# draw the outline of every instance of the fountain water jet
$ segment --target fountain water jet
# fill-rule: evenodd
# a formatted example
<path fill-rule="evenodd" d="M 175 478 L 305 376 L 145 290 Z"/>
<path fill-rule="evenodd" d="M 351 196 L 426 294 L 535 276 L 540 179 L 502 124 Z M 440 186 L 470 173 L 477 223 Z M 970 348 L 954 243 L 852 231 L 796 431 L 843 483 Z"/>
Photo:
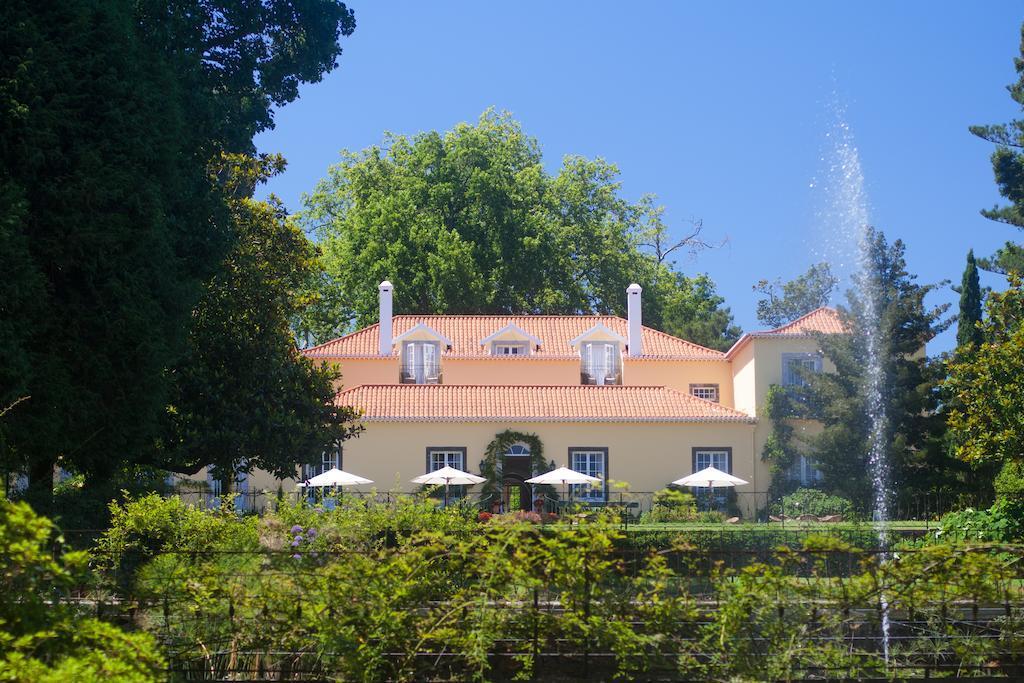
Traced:
<path fill-rule="evenodd" d="M 872 276 L 873 232 L 870 226 L 869 208 L 859 153 L 842 107 L 837 104 L 832 106 L 836 122 L 828 136 L 831 150 L 825 185 L 829 205 L 825 213 L 826 224 L 836 230 L 846 252 L 855 249 L 857 270 L 851 279 L 860 296 L 861 307 L 853 313 L 858 317 L 858 327 L 867 333 L 865 341 L 866 381 L 865 385 L 867 412 L 870 423 L 868 442 L 868 460 L 874 495 L 873 524 L 878 538 L 882 562 L 888 559 L 889 537 L 886 523 L 889 519 L 891 496 L 890 470 L 887 449 L 887 419 L 883 394 L 885 387 L 883 361 L 887 351 L 880 324 L 882 295 L 881 284 Z M 881 596 L 882 643 L 885 662 L 889 662 L 889 637 L 890 623 L 888 603 L 883 589 Z M 834 251 L 839 245 L 834 243 L 829 245 Z"/>

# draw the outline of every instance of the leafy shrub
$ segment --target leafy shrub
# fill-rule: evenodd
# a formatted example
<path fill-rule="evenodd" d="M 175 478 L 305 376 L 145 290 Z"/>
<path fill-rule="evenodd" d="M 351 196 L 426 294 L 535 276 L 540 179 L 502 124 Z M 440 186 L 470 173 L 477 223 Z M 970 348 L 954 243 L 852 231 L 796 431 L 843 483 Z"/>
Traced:
<path fill-rule="evenodd" d="M 557 643 L 560 655 L 599 650 L 614 655 L 589 671 L 592 679 L 647 679 L 668 668 L 702 680 L 793 680 L 809 670 L 828 666 L 851 676 L 882 677 L 885 663 L 871 637 L 851 646 L 849 632 L 878 607 L 878 586 L 885 585 L 895 610 L 910 611 L 936 631 L 949 620 L 943 606 L 969 600 L 999 605 L 1007 589 L 1015 590 L 1013 564 L 997 555 L 1024 558 L 1021 547 L 971 548 L 935 544 L 879 562 L 877 555 L 856 550 L 877 543 L 870 525 L 836 525 L 837 530 L 809 535 L 770 525 L 632 533 L 628 538 L 613 511 L 599 513 L 597 523 L 536 525 L 529 513 L 497 515 L 483 526 L 457 509 L 439 510 L 416 499 L 390 507 L 354 500 L 347 510 L 284 504 L 253 527 L 251 520 L 211 510 L 194 513 L 212 518 L 205 523 L 169 504 L 151 516 L 134 507 L 116 535 L 140 547 L 165 547 L 170 551 L 146 557 L 129 604 L 137 605 L 136 623 L 162 638 L 178 667 L 195 666 L 196 678 L 210 669 L 288 671 L 303 667 L 342 680 L 417 680 L 428 675 L 480 681 L 530 679 L 543 654 L 526 647 L 515 659 L 493 657 L 508 642 Z M 1022 640 L 975 643 L 954 633 L 942 656 L 970 665 L 993 660 L 994 647 L 1020 647 Z M 183 553 L 164 543 L 194 533 L 228 549 L 232 540 L 253 552 L 198 552 L 189 544 Z M 554 656 L 543 661 L 552 680 L 578 663 Z M 231 643 L 224 651 L 209 653 L 208 643 Z M 936 642 L 906 644 L 933 653 Z M 559 603 L 561 610 L 539 609 L 539 601 Z M 523 605 L 522 609 L 494 609 L 495 605 Z M 710 599 L 718 609 L 697 608 Z M 154 533 L 150 544 L 137 533 Z"/>
<path fill-rule="evenodd" d="M 940 521 L 941 526 L 935 538 L 942 542 L 964 541 L 969 542 L 990 542 L 1001 543 L 1017 541 L 1024 535 L 1024 526 L 1020 513 L 1020 503 L 1004 499 L 996 502 L 991 508 L 978 510 L 971 508 L 946 514 Z"/>
<path fill-rule="evenodd" d="M 534 524 L 538 524 L 542 522 L 541 514 L 531 511 L 518 511 L 513 515 L 517 521 L 526 522 Z"/>
<path fill-rule="evenodd" d="M 1024 463 L 1013 461 L 1007 461 L 1002 467 L 996 477 L 994 483 L 994 487 L 997 498 L 1015 501 L 1020 501 L 1024 500 Z"/>
<path fill-rule="evenodd" d="M 66 528 L 98 531 L 108 527 L 110 523 L 109 501 L 121 498 L 126 491 L 135 498 L 153 492 L 166 492 L 168 488 L 165 481 L 166 473 L 155 469 L 141 466 L 127 468 L 113 472 L 110 477 L 86 481 L 85 477 L 79 474 L 63 479 L 56 484 L 54 490 L 54 522 Z M 80 547 L 88 547 L 87 542 Z"/>
<path fill-rule="evenodd" d="M 123 502 L 110 503 L 111 526 L 95 545 L 99 566 L 110 571 L 124 587 L 135 580 L 135 571 L 147 558 L 162 552 L 198 552 L 251 550 L 258 547 L 257 520 L 253 517 L 239 518 L 227 497 L 219 510 L 207 511 L 186 503 L 177 497 L 165 498 L 155 493 L 135 498 L 127 496 Z"/>
<path fill-rule="evenodd" d="M 691 522 L 697 520 L 697 510 L 696 499 L 691 493 L 669 488 L 658 491 L 654 495 L 652 508 L 641 515 L 640 523 Z"/>
<path fill-rule="evenodd" d="M 834 515 L 840 515 L 847 519 L 852 518 L 855 513 L 852 503 L 847 499 L 827 493 L 819 489 L 807 488 L 799 488 L 772 505 L 771 510 L 772 514 L 779 515 L 797 516 L 807 514 L 819 517 Z"/>
<path fill-rule="evenodd" d="M 164 666 L 153 637 L 143 633 L 129 633 L 113 625 L 88 616 L 62 599 L 87 576 L 89 556 L 83 551 L 60 553 L 62 543 L 52 522 L 36 515 L 25 503 L 14 504 L 0 499 L 0 553 L 5 567 L 0 576 L 0 680 L 53 683 L 65 681 L 117 681 L 140 683 L 158 680 Z"/>
<path fill-rule="evenodd" d="M 725 521 L 728 513 L 715 510 L 705 510 L 697 513 L 695 521 L 699 523 L 712 524 L 721 523 Z"/>

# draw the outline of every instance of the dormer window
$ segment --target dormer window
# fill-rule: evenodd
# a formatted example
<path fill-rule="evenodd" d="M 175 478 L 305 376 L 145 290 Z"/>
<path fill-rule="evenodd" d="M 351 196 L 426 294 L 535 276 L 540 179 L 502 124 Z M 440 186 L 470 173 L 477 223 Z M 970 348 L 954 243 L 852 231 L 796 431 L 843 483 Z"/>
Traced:
<path fill-rule="evenodd" d="M 585 342 L 581 344 L 581 383 L 593 385 L 618 385 L 622 383 L 621 374 L 621 361 L 620 344 L 616 342 Z"/>
<path fill-rule="evenodd" d="M 489 351 L 492 356 L 526 356 L 531 354 L 532 350 L 541 348 L 542 342 L 539 338 L 513 323 L 511 323 L 480 340 L 480 345 Z"/>
<path fill-rule="evenodd" d="M 400 369 L 400 382 L 404 384 L 438 384 L 442 383 L 441 368 L 441 351 L 452 348 L 452 341 L 445 336 L 423 323 L 419 323 L 393 340 L 393 344 L 399 347 Z"/>
<path fill-rule="evenodd" d="M 593 385 L 622 385 L 622 357 L 621 350 L 626 346 L 626 339 L 601 323 L 597 324 L 569 342 L 571 347 L 578 349 L 581 360 L 581 383 Z"/>
<path fill-rule="evenodd" d="M 496 341 L 492 343 L 492 355 L 499 356 L 524 356 L 529 354 L 529 343 L 524 341 Z"/>
<path fill-rule="evenodd" d="M 440 357 L 440 346 L 438 342 L 426 341 L 411 341 L 403 343 L 402 352 L 401 383 L 410 384 L 441 384 Z"/>

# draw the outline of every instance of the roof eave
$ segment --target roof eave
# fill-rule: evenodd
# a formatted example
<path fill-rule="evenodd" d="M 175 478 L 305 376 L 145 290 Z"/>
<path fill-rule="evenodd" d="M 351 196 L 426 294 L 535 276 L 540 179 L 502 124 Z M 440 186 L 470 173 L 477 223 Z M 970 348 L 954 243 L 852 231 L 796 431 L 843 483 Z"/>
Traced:
<path fill-rule="evenodd" d="M 717 424 L 728 423 L 753 425 L 757 423 L 757 417 L 734 417 L 730 416 L 697 418 L 667 417 L 579 417 L 545 416 L 445 416 L 441 417 L 429 416 L 364 416 L 360 419 L 369 422 L 441 422 L 506 423 L 510 422 L 533 423 L 656 423 L 699 424 Z"/>
<path fill-rule="evenodd" d="M 514 323 L 510 323 L 495 332 L 480 340 L 479 345 L 485 346 L 506 332 L 513 331 L 526 338 L 536 346 L 543 346 L 543 341 Z"/>

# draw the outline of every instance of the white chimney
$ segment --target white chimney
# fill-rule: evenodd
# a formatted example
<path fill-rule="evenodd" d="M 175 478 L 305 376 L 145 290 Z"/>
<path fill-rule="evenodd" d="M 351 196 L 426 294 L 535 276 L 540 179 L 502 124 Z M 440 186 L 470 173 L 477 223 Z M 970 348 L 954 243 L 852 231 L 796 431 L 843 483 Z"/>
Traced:
<path fill-rule="evenodd" d="M 633 283 L 627 289 L 628 335 L 628 356 L 640 356 L 643 354 L 642 343 L 642 327 L 641 296 L 642 288 L 637 284 Z"/>
<path fill-rule="evenodd" d="M 392 349 L 393 330 L 392 321 L 392 312 L 393 284 L 386 280 L 379 284 L 379 354 L 383 356 L 390 356 Z"/>

